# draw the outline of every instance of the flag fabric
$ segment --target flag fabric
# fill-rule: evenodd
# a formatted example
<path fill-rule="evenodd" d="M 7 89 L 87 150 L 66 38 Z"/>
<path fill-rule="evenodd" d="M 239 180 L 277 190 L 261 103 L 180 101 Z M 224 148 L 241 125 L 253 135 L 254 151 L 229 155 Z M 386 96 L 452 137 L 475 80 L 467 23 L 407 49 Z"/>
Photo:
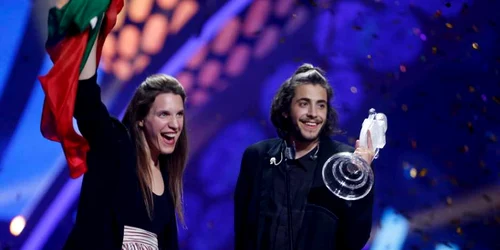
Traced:
<path fill-rule="evenodd" d="M 97 42 L 96 52 L 98 65 L 105 39 L 116 23 L 117 17 L 123 6 L 123 0 L 71 0 L 61 8 L 54 7 L 49 10 L 48 27 L 49 35 L 45 46 L 53 65 L 49 72 L 44 76 L 39 77 L 45 96 L 41 121 L 41 133 L 47 139 L 61 143 L 68 165 L 71 178 L 78 178 L 87 171 L 86 154 L 89 149 L 87 141 L 74 130 L 73 123 L 73 118 L 79 75 L 85 64 L 94 42 Z"/>

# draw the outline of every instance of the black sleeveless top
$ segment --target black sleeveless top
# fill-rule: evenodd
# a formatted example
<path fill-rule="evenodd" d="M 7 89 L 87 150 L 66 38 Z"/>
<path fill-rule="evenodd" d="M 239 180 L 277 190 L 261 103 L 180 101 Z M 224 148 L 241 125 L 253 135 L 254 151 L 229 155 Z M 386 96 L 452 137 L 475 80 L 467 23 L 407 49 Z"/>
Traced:
<path fill-rule="evenodd" d="M 171 218 L 172 216 L 169 209 L 169 197 L 167 185 L 165 186 L 163 194 L 159 195 L 153 194 L 153 206 L 152 221 L 148 216 L 145 204 L 142 197 L 142 193 L 139 189 L 134 198 L 131 197 L 130 203 L 130 207 L 123 207 L 124 213 L 128 215 L 124 219 L 124 225 L 140 228 L 156 234 L 158 236 L 163 234 L 166 227 L 167 223 L 175 223 L 175 218 Z M 164 180 L 168 180 L 166 174 L 162 174 L 165 184 L 168 184 Z"/>

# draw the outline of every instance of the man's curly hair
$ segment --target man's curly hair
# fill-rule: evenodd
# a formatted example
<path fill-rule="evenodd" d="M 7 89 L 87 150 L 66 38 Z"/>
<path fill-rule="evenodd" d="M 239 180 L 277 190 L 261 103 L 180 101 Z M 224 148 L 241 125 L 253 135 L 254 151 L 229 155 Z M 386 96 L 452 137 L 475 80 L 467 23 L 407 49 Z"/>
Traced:
<path fill-rule="evenodd" d="M 290 133 L 293 129 L 292 122 L 289 115 L 287 119 L 283 115 L 283 113 L 290 114 L 291 102 L 295 94 L 295 90 L 299 85 L 306 84 L 318 84 L 324 88 L 327 92 L 327 101 L 328 103 L 327 118 L 323 127 L 320 133 L 320 136 L 330 136 L 335 134 L 340 131 L 337 129 L 338 123 L 338 115 L 336 110 L 332 106 L 330 101 L 333 99 L 333 90 L 325 76 L 324 71 L 318 67 L 315 67 L 311 64 L 305 63 L 298 68 L 291 77 L 286 80 L 280 87 L 278 91 L 275 95 L 272 102 L 270 114 L 272 123 L 276 129 L 279 137 L 286 139 L 289 137 Z"/>

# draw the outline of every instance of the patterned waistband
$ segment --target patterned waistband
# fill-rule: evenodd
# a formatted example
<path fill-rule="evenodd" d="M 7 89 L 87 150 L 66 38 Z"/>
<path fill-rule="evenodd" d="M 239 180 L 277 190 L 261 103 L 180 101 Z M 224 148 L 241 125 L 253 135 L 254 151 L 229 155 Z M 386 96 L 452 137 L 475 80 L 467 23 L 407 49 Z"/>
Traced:
<path fill-rule="evenodd" d="M 158 250 L 158 243 L 156 234 L 143 229 L 129 226 L 125 226 L 124 231 L 124 235 L 122 247 L 122 250 Z"/>

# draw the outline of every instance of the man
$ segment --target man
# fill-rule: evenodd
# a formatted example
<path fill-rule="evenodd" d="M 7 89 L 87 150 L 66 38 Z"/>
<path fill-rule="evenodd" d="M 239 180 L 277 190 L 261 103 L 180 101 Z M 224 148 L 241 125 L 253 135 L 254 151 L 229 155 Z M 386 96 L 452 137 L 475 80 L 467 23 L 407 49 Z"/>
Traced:
<path fill-rule="evenodd" d="M 348 202 L 339 198 L 329 191 L 322 180 L 322 166 L 329 157 L 338 152 L 355 151 L 352 147 L 333 140 L 328 137 L 336 132 L 337 114 L 330 104 L 333 95 L 333 91 L 321 69 L 305 63 L 281 86 L 274 98 L 271 109 L 271 119 L 278 132 L 279 138 L 264 140 L 248 147 L 244 152 L 235 192 L 235 250 L 302 250 L 317 249 L 340 250 L 358 250 L 363 248 L 369 238 L 372 224 L 373 190 L 363 199 Z M 370 139 L 367 148 L 359 147 L 359 141 L 356 142 L 356 152 L 370 165 L 374 156 Z"/>

